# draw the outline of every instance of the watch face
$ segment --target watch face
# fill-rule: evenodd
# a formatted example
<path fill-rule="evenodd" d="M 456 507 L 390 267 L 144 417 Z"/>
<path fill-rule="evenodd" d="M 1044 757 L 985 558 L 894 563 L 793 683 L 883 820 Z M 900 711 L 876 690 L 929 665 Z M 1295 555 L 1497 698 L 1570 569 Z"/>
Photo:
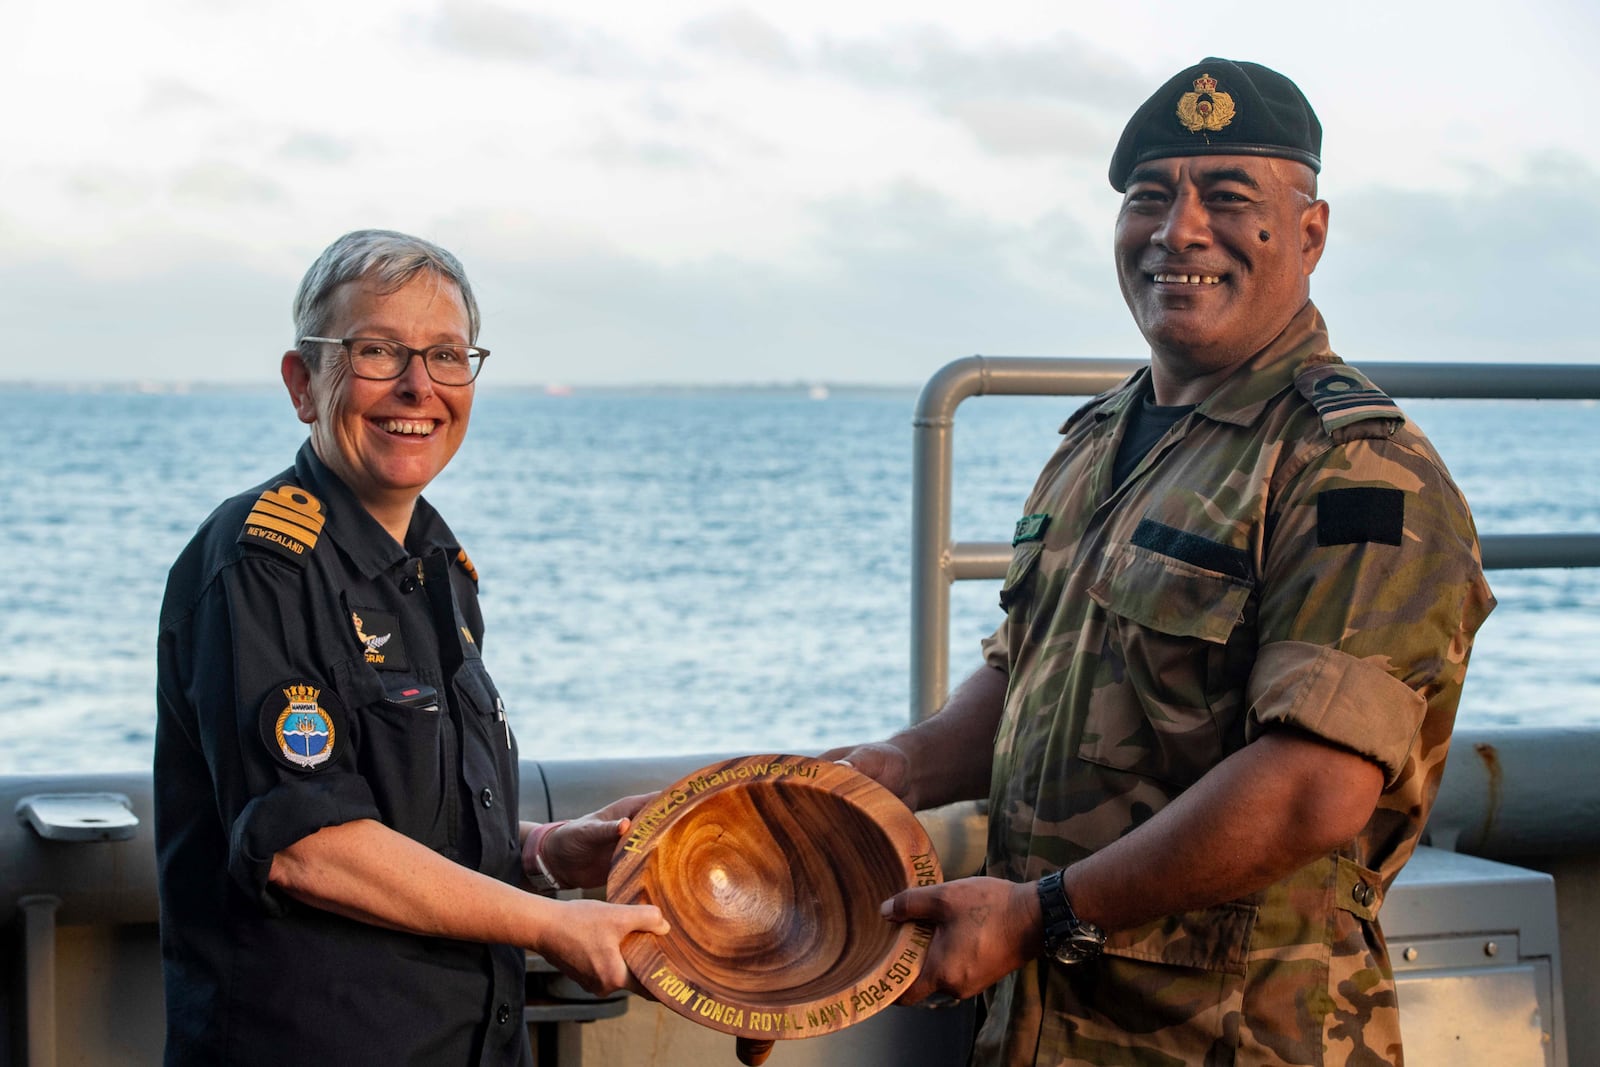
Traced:
<path fill-rule="evenodd" d="M 1079 923 L 1078 928 L 1067 933 L 1054 947 L 1052 954 L 1057 961 L 1066 964 L 1080 963 L 1097 957 L 1103 948 L 1104 936 L 1090 924 Z"/>

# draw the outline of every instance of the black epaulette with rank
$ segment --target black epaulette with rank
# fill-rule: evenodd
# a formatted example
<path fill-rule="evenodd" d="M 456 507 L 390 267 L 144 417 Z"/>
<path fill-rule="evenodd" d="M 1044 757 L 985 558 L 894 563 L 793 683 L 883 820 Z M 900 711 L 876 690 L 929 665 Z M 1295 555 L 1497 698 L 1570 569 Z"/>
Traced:
<path fill-rule="evenodd" d="M 286 483 L 262 492 L 253 505 L 236 540 L 241 544 L 265 547 L 291 559 L 303 562 L 307 554 L 315 548 L 326 520 L 324 509 L 320 500 L 308 492 L 294 485 Z"/>
<path fill-rule="evenodd" d="M 1394 401 L 1359 371 L 1342 361 L 1318 361 L 1310 362 L 1296 377 L 1295 383 L 1298 390 L 1314 407 L 1325 429 L 1329 434 L 1359 422 L 1376 419 L 1393 420 L 1397 425 L 1404 420 L 1404 416 Z"/>

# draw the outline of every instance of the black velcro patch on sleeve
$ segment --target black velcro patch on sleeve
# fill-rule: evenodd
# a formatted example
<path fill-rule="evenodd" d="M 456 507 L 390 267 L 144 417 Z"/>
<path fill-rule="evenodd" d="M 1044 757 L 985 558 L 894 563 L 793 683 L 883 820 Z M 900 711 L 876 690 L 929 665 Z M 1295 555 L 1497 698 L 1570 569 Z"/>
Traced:
<path fill-rule="evenodd" d="M 1194 566 L 1246 580 L 1251 577 L 1249 554 L 1243 550 L 1147 518 L 1140 521 L 1131 539 L 1132 544 L 1190 564 Z"/>
<path fill-rule="evenodd" d="M 1401 544 L 1404 525 L 1404 492 L 1400 489 L 1385 487 L 1355 487 L 1322 491 L 1317 498 L 1317 542 L 1319 546 L 1368 543 L 1379 543 L 1397 546 Z"/>

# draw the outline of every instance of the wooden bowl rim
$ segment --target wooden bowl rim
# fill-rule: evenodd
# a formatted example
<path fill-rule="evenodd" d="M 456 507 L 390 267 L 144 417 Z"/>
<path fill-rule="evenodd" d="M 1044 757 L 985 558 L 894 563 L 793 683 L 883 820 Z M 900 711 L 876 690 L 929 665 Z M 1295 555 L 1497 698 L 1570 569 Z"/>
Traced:
<path fill-rule="evenodd" d="M 617 903 L 652 903 L 636 876 L 650 862 L 655 847 L 671 829 L 706 800 L 726 790 L 756 788 L 781 781 L 791 787 L 824 789 L 880 828 L 899 858 L 903 888 L 942 882 L 942 871 L 928 835 L 913 813 L 887 789 L 848 765 L 790 754 L 764 754 L 719 761 L 692 772 L 666 788 L 642 810 L 615 851 L 607 886 L 607 899 Z M 669 959 L 660 936 L 633 933 L 622 943 L 622 955 L 635 978 L 668 1009 L 703 1026 L 738 1036 L 761 1039 L 796 1039 L 830 1034 L 866 1019 L 891 1004 L 920 974 L 933 930 L 927 923 L 900 923 L 887 949 L 860 975 L 842 978 L 837 992 L 785 1004 L 752 991 L 750 999 L 714 998 L 705 988 L 726 983 L 685 972 L 679 961 Z M 857 798 L 870 798 L 874 806 L 870 811 Z"/>

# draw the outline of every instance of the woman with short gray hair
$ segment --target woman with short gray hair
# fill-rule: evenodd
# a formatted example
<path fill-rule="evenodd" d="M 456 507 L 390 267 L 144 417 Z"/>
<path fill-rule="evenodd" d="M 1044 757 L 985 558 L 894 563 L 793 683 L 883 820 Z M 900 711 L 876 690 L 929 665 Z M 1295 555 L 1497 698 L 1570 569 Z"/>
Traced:
<path fill-rule="evenodd" d="M 155 794 L 169 1064 L 531 1064 L 524 1014 L 525 950 L 537 951 L 594 993 L 632 985 L 618 945 L 632 931 L 667 932 L 658 909 L 548 898 L 557 888 L 603 884 L 612 850 L 643 798 L 626 798 L 570 824 L 518 822 L 518 751 L 502 700 L 483 665 L 477 573 L 465 550 L 420 493 L 453 457 L 467 430 L 477 376 L 489 352 L 477 346 L 478 309 L 460 262 L 443 248 L 404 234 L 369 229 L 340 237 L 308 270 L 294 304 L 297 344 L 280 359 L 281 376 L 309 436 L 289 470 L 219 506 L 172 567 L 160 619 Z"/>

